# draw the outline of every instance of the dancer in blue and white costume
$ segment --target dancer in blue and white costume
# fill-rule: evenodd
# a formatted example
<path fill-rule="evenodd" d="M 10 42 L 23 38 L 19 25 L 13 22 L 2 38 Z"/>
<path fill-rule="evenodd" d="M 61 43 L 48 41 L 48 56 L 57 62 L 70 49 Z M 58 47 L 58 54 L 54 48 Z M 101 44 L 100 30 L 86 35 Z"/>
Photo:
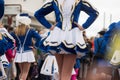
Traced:
<path fill-rule="evenodd" d="M 7 78 L 7 76 L 4 69 L 1 57 L 3 57 L 4 53 L 9 49 L 13 47 L 12 44 L 13 44 L 12 40 L 8 39 L 3 36 L 4 35 L 2 31 L 0 30 L 0 80 L 3 80 Z M 3 26 L 2 23 L 2 18 L 4 14 L 4 0 L 0 0 L 0 28 Z M 7 61 L 6 64 L 7 65 L 8 65 Z"/>
<path fill-rule="evenodd" d="M 94 7 L 91 4 L 84 0 L 48 0 L 40 9 L 35 12 L 35 16 L 36 18 L 42 25 L 51 30 L 51 32 L 49 36 L 47 37 L 43 43 L 43 47 L 48 47 L 43 49 L 45 49 L 50 52 L 54 54 L 54 53 L 71 54 L 78 54 L 82 56 L 84 56 L 86 51 L 86 45 L 84 40 L 83 37 L 82 31 L 85 29 L 86 29 L 94 22 L 98 15 L 98 13 Z M 78 24 L 78 22 L 79 16 L 81 11 L 83 11 L 90 16 L 88 18 L 86 21 L 82 26 Z M 53 11 L 54 11 L 56 20 L 56 24 L 54 25 L 50 24 L 50 22 L 44 17 L 48 14 L 52 12 Z M 69 80 L 71 78 L 65 78 L 65 77 L 62 79 L 61 77 L 61 80 L 65 80 Z M 62 75 L 62 73 L 59 74 Z M 59 63 L 58 64 L 59 66 Z"/>
<path fill-rule="evenodd" d="M 35 41 L 35 47 L 37 48 L 39 44 L 39 42 L 41 39 L 40 35 L 33 29 L 30 28 L 31 20 L 28 14 L 26 13 L 20 13 L 22 14 L 18 14 L 16 17 L 16 24 L 17 26 L 14 32 L 10 34 L 13 36 L 16 41 L 17 52 L 16 53 L 15 59 L 14 60 L 16 64 L 17 62 L 20 69 L 19 80 L 26 80 L 28 75 L 29 70 L 31 65 L 31 63 L 35 62 L 35 57 L 33 52 L 33 48 L 32 39 L 36 40 Z"/>

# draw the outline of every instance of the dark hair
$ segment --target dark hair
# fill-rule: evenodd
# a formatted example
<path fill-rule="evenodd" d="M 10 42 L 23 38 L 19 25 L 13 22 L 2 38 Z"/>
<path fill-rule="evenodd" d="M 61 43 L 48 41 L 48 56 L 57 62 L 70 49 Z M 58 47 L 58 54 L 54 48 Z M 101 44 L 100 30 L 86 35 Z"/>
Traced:
<path fill-rule="evenodd" d="M 98 34 L 103 35 L 105 34 L 105 31 L 102 31 L 98 32 Z"/>

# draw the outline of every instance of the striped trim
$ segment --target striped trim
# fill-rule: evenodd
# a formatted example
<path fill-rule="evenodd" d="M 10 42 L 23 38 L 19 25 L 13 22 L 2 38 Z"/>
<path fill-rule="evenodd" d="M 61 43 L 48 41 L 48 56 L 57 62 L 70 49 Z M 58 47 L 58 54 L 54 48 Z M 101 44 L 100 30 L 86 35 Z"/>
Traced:
<path fill-rule="evenodd" d="M 51 3 L 48 3 L 44 5 L 43 8 L 44 8 L 48 7 L 52 5 Z"/>
<path fill-rule="evenodd" d="M 72 43 L 68 43 L 64 40 L 65 41 L 62 41 L 64 45 L 68 48 L 74 48 L 75 47 Z"/>
<path fill-rule="evenodd" d="M 60 44 L 58 42 L 54 42 L 44 41 L 43 45 L 44 43 L 45 46 L 49 46 L 47 45 L 52 46 L 58 46 Z"/>
<path fill-rule="evenodd" d="M 86 44 L 82 44 L 78 43 L 77 44 L 81 49 L 85 49 L 87 47 Z"/>

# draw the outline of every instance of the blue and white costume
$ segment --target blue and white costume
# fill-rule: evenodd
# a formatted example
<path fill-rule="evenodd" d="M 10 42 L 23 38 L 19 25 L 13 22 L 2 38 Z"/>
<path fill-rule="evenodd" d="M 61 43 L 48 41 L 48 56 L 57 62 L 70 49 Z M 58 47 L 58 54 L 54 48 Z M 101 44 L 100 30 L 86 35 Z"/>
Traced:
<path fill-rule="evenodd" d="M 14 38 L 16 41 L 17 52 L 14 60 L 16 60 L 14 61 L 19 63 L 26 62 L 35 62 L 35 59 L 33 51 L 31 47 L 33 46 L 32 41 L 32 39 L 35 39 L 36 43 L 35 44 L 36 49 L 37 48 L 39 44 L 39 42 L 41 39 L 40 35 L 35 31 L 36 30 L 30 29 L 29 28 L 26 30 L 26 34 L 22 36 L 17 36 L 14 32 L 10 34 L 14 37 Z M 24 16 L 20 16 L 18 17 L 17 15 L 17 18 L 18 24 L 19 22 L 23 24 L 28 25 L 32 22 L 31 21 L 28 17 Z"/>
<path fill-rule="evenodd" d="M 4 14 L 4 0 L 0 0 L 0 20 Z"/>
<path fill-rule="evenodd" d="M 81 26 L 85 29 L 87 29 L 94 21 L 97 18 L 98 14 L 98 13 L 87 1 L 83 0 L 53 0 L 49 1 L 44 5 L 39 10 L 35 12 L 35 16 L 38 21 L 44 26 L 49 29 L 53 26 L 46 20 L 45 16 L 54 10 L 56 19 L 56 24 L 54 30 L 51 31 L 49 36 L 43 41 L 43 45 L 47 51 L 49 51 L 53 53 L 59 53 L 61 50 L 64 53 L 70 53 L 75 54 L 82 53 L 86 51 L 86 45 L 84 40 L 83 37 L 82 31 L 80 31 L 80 30 L 74 22 L 78 23 L 78 20 L 80 12 L 82 11 L 86 12 L 89 16 L 85 23 Z"/>
<path fill-rule="evenodd" d="M 2 39 L 0 41 L 0 55 L 3 55 L 4 54 L 7 49 L 8 51 L 8 49 L 13 47 L 13 43 L 12 40 L 6 37 L 2 36 Z M 4 0 L 0 0 L 0 23 L 2 19 L 1 18 L 3 17 L 4 13 Z M 9 37 L 8 35 L 10 35 L 5 28 L 0 28 L 0 32 L 3 36 L 5 34 Z M 0 26 L 2 26 L 1 24 Z"/>
<path fill-rule="evenodd" d="M 0 56 L 4 54 L 7 50 L 13 47 L 13 43 L 12 40 L 8 39 L 3 36 L 2 35 L 2 40 L 0 40 Z"/>
<path fill-rule="evenodd" d="M 105 33 L 104 38 L 106 42 L 106 46 L 108 46 L 106 48 L 108 52 L 107 56 L 108 58 L 109 61 L 110 59 L 110 64 L 114 65 L 115 66 L 120 65 L 120 54 L 119 56 L 120 52 L 120 43 L 119 45 L 120 39 L 120 21 L 116 22 L 113 22 L 111 25 L 110 23 L 109 30 Z"/>

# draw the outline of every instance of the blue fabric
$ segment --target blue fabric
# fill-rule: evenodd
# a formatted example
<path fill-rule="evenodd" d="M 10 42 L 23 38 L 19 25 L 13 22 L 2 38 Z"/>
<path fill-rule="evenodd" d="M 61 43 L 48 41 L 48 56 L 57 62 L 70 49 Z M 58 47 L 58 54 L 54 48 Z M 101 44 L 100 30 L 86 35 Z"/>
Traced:
<path fill-rule="evenodd" d="M 47 28 L 51 28 L 51 24 L 46 20 L 45 16 L 52 12 L 53 10 L 55 12 L 56 22 L 58 23 L 55 25 L 61 29 L 62 29 L 62 20 L 61 22 L 62 18 L 61 20 L 61 14 L 59 8 L 58 9 L 59 4 L 55 4 L 58 3 L 53 0 L 54 1 L 46 3 L 43 7 L 36 11 L 34 15 L 39 22 L 44 26 Z M 97 17 L 98 16 L 98 12 L 88 3 L 83 1 L 80 1 L 76 6 L 74 10 L 73 15 L 70 17 L 73 17 L 72 25 L 72 29 L 73 28 L 77 27 L 75 23 L 74 25 L 74 22 L 78 22 L 79 17 L 79 13 L 82 11 L 86 12 L 89 16 L 89 17 L 83 25 L 83 29 L 84 27 L 85 29 L 89 27 L 94 21 Z"/>
<path fill-rule="evenodd" d="M 6 50 L 6 48 L 7 42 L 3 39 L 4 40 L 0 40 L 0 56 L 4 54 Z"/>
<path fill-rule="evenodd" d="M 115 29 L 116 23 L 112 23 L 111 25 L 110 23 L 109 30 L 104 34 L 104 38 L 107 44 L 109 44 L 113 35 Z"/>
<path fill-rule="evenodd" d="M 20 16 L 25 16 L 31 18 L 28 13 L 24 13 L 20 14 Z"/>
<path fill-rule="evenodd" d="M 74 66 L 75 69 L 80 68 L 80 59 L 78 58 L 77 57 L 76 62 Z"/>
<path fill-rule="evenodd" d="M 13 48 L 14 48 L 14 43 L 10 38 L 6 37 L 5 38 L 7 41 L 7 45 L 6 50 Z"/>
<path fill-rule="evenodd" d="M 75 48 L 76 52 L 82 52 L 87 53 L 89 51 L 87 47 L 85 49 L 81 49 L 78 45 L 75 47 L 76 49 Z"/>
<path fill-rule="evenodd" d="M 0 20 L 4 14 L 4 0 L 0 0 Z"/>
<path fill-rule="evenodd" d="M 113 38 L 115 34 L 120 33 L 120 21 L 118 22 L 114 22 L 109 25 L 109 30 L 104 34 L 104 38 L 106 42 L 106 45 L 110 47 L 110 45 L 113 39 L 111 38 Z"/>
<path fill-rule="evenodd" d="M 100 53 L 104 55 L 106 52 L 106 42 L 103 37 L 99 37 L 101 38 L 96 38 L 94 41 L 94 45 L 95 49 L 94 47 L 94 52 L 95 54 Z"/>
<path fill-rule="evenodd" d="M 13 48 L 14 47 L 13 43 L 14 44 L 12 40 L 10 38 L 3 36 L 2 35 L 2 40 L 0 40 L 0 55 L 2 55 L 9 49 Z"/>
<path fill-rule="evenodd" d="M 60 45 L 60 49 L 61 48 L 67 52 L 74 54 L 76 54 L 75 49 L 74 51 L 74 47 L 72 48 L 67 48 L 62 42 Z"/>
<path fill-rule="evenodd" d="M 21 52 L 19 51 L 22 45 L 24 47 L 23 51 L 31 50 L 33 49 L 29 47 L 34 45 L 32 43 L 32 38 L 36 41 L 35 46 L 37 48 L 38 48 L 40 43 L 41 37 L 40 36 L 35 30 L 31 29 L 30 30 L 27 36 L 26 41 L 24 45 L 23 44 L 25 38 L 25 34 L 24 36 L 18 36 L 21 42 L 21 44 L 19 41 L 17 37 L 13 31 L 11 34 L 16 41 L 17 51 L 17 52 Z"/>

